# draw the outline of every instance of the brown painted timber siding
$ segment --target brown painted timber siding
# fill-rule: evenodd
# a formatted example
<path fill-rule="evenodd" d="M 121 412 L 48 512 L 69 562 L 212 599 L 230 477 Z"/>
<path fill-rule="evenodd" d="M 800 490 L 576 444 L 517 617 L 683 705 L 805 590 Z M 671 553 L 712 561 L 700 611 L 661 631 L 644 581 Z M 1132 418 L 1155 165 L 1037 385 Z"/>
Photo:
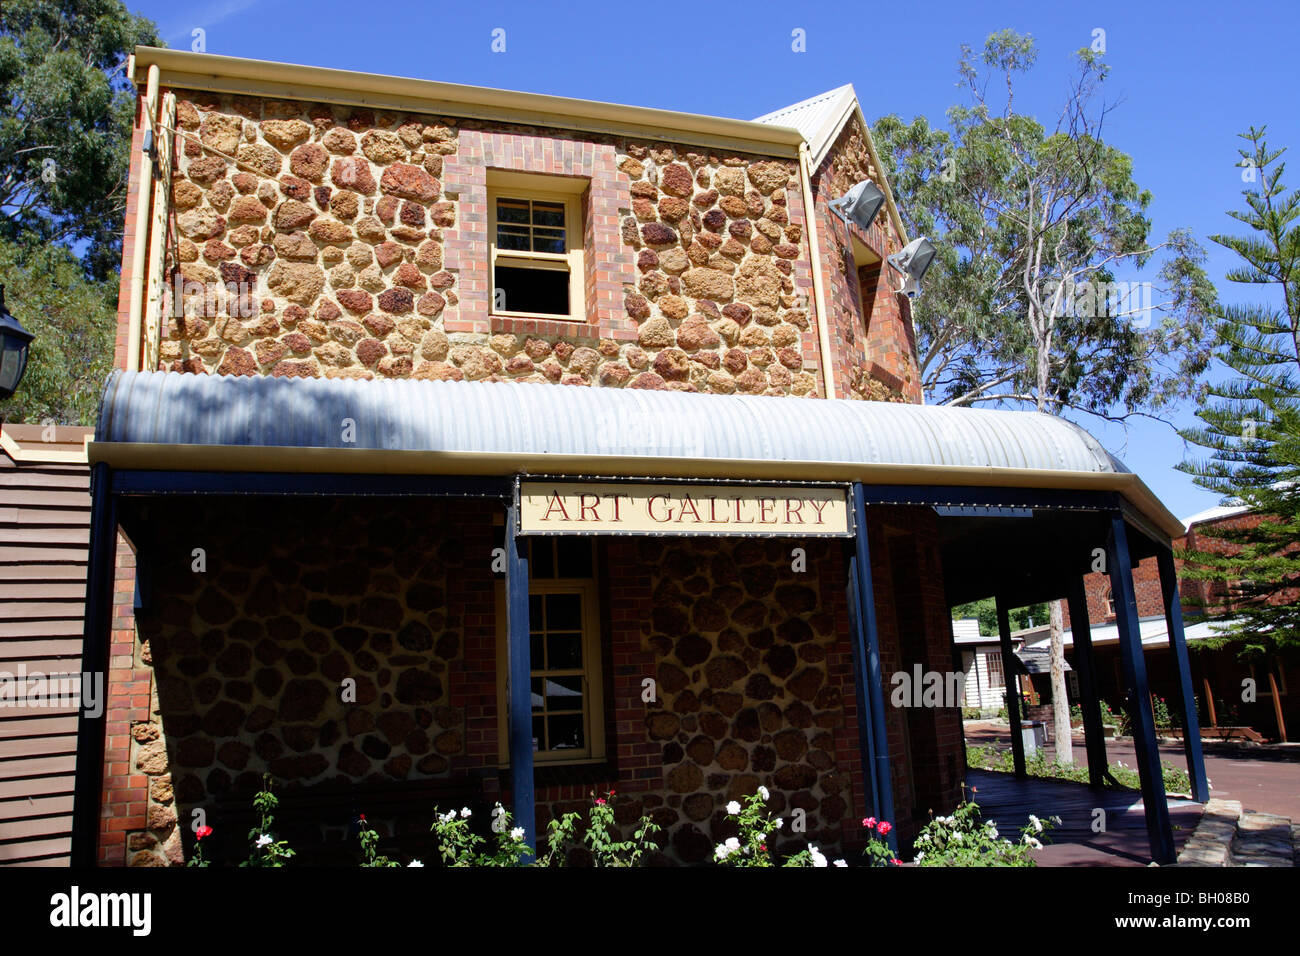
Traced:
<path fill-rule="evenodd" d="M 52 434 L 40 426 L 6 425 L 0 447 L 0 673 L 13 676 L 22 666 L 28 674 L 62 675 L 80 672 L 90 510 L 89 473 L 84 460 L 83 439 L 90 429 L 59 427 Z M 69 859 L 77 722 L 75 707 L 32 706 L 5 700 L 0 708 L 0 865 L 68 865 Z"/>

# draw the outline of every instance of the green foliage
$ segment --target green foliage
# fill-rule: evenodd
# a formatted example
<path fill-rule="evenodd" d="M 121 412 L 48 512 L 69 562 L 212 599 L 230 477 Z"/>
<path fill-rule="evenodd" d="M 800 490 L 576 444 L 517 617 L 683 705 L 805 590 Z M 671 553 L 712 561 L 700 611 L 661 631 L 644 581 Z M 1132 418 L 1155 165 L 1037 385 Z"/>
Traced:
<path fill-rule="evenodd" d="M 259 825 L 249 831 L 250 851 L 249 858 L 240 864 L 241 867 L 283 867 L 286 860 L 294 856 L 296 852 L 288 847 L 287 841 L 276 841 L 272 831 L 274 821 L 273 812 L 279 804 L 272 790 L 271 776 L 267 773 L 264 777 L 264 788 L 253 797 L 253 805 L 260 817 Z"/>
<path fill-rule="evenodd" d="M 952 607 L 951 612 L 952 619 L 978 618 L 981 636 L 998 636 L 998 629 L 995 598 L 987 598 Z M 1027 628 L 1033 625 L 1041 625 L 1048 622 L 1050 610 L 1046 602 L 1008 610 L 1009 623 L 1013 631 Z"/>
<path fill-rule="evenodd" d="M 1031 814 L 1021 833 L 1021 839 L 1015 843 L 1001 837 L 993 821 L 982 821 L 978 804 L 964 800 L 950 815 L 935 817 L 922 830 L 914 842 L 916 864 L 925 867 L 1033 867 L 1037 865 L 1031 851 L 1041 849 L 1050 829 L 1061 822 L 1059 817 L 1041 819 Z"/>
<path fill-rule="evenodd" d="M 363 813 L 359 819 L 359 840 L 361 845 L 363 862 L 359 865 L 363 867 L 382 868 L 400 867 L 399 863 L 377 853 L 377 846 L 380 836 L 367 822 Z"/>
<path fill-rule="evenodd" d="M 883 117 L 872 127 L 875 142 L 909 234 L 929 236 L 939 249 L 913 310 L 924 389 L 930 402 L 968 406 L 980 403 L 1026 405 L 1054 415 L 1072 409 L 1112 418 L 1159 412 L 1175 400 L 1195 394 L 1209 357 L 1208 315 L 1215 293 L 1201 267 L 1205 255 L 1185 231 L 1176 230 L 1160 243 L 1148 241 L 1151 194 L 1133 181 L 1131 157 L 1101 140 L 1101 127 L 1110 107 L 1093 105 L 1109 70 L 1089 49 L 1076 54 L 1077 71 L 1053 128 L 1015 109 L 1015 83 L 1034 66 L 1038 51 L 1032 38 L 1006 30 L 988 37 L 981 55 L 964 46 L 958 72 L 969 101 L 947 111 L 949 131 L 934 127 L 924 118 Z M 1108 295 L 1109 284 L 1145 268 L 1158 252 L 1165 258 L 1153 277 L 1152 313 L 1141 312 L 1137 300 Z M 990 102 L 988 89 L 1006 90 L 1001 103 Z"/>
<path fill-rule="evenodd" d="M 1300 191 L 1288 191 L 1284 183 L 1283 149 L 1269 149 L 1264 128 L 1252 128 L 1242 136 L 1249 146 L 1240 150 L 1240 165 L 1257 179 L 1243 190 L 1246 208 L 1227 213 L 1250 230 L 1244 235 L 1214 235 L 1210 239 L 1237 254 L 1242 263 L 1227 273 L 1229 281 L 1257 286 L 1268 301 L 1242 306 L 1226 306 L 1216 312 L 1217 356 L 1233 375 L 1209 388 L 1210 399 L 1197 413 L 1202 425 L 1181 432 L 1186 440 L 1210 452 L 1208 459 L 1186 461 L 1178 466 L 1200 485 L 1262 517 L 1253 527 L 1201 526 L 1197 533 L 1215 540 L 1204 549 L 1183 550 L 1183 577 L 1222 584 L 1229 600 L 1226 606 L 1201 607 L 1197 610 L 1232 619 L 1221 632 L 1203 642 L 1206 647 L 1235 646 L 1240 657 L 1272 661 L 1281 648 L 1300 646 L 1300 466 L 1300 227 Z"/>
<path fill-rule="evenodd" d="M 594 796 L 583 828 L 581 813 L 571 812 L 550 820 L 545 841 L 547 851 L 538 857 L 533 866 L 563 866 L 573 843 L 580 842 L 589 850 L 593 866 L 601 867 L 632 867 L 640 865 L 646 853 L 655 846 L 651 838 L 661 828 L 644 815 L 635 823 L 631 840 L 619 840 L 613 805 L 614 792 L 610 791 L 603 797 Z M 498 802 L 492 813 L 492 829 L 496 839 L 491 842 L 472 832 L 470 824 L 472 813 L 468 808 L 435 815 L 434 832 L 438 835 L 441 855 L 445 865 L 457 867 L 508 867 L 522 865 L 530 854 L 523 827 L 511 827 L 512 817 Z"/>
<path fill-rule="evenodd" d="M 602 867 L 636 867 L 651 846 L 648 837 L 662 829 L 644 815 L 636 826 L 631 840 L 621 841 L 616 839 L 617 830 L 611 792 L 604 798 L 595 798 L 590 810 L 588 824 L 582 840 L 591 852 L 594 865 Z"/>
<path fill-rule="evenodd" d="M 132 90 L 124 71 L 126 57 L 137 44 L 160 45 L 154 23 L 129 12 L 122 0 L 8 0 L 0 6 L 0 236 L 44 243 L 78 244 L 91 277 L 109 278 L 119 265 L 134 111 Z"/>
<path fill-rule="evenodd" d="M 1026 771 L 1029 776 L 1067 780 L 1080 783 L 1090 783 L 1089 771 L 1086 764 L 1075 763 L 1067 764 L 1048 760 L 1044 752 L 1040 750 L 1025 757 Z M 1014 773 L 1014 758 L 1012 750 L 1001 750 L 991 746 L 967 745 L 967 765 L 972 768 Z M 1166 763 L 1162 765 L 1165 792 L 1185 793 L 1190 791 L 1190 777 L 1185 769 Z M 1108 767 L 1108 772 L 1118 785 L 1129 789 L 1140 790 L 1140 774 L 1137 769 L 1128 767 L 1122 762 L 1115 762 Z"/>
<path fill-rule="evenodd" d="M 782 829 L 785 821 L 771 812 L 765 806 L 771 795 L 766 787 L 759 787 L 757 792 L 740 801 L 731 801 L 726 808 L 726 819 L 737 827 L 737 836 L 727 838 L 715 848 L 714 860 L 723 866 L 746 867 L 802 867 L 823 868 L 828 866 L 847 867 L 847 861 L 838 858 L 832 865 L 815 843 L 784 857 L 779 864 L 777 855 L 768 841 Z M 862 822 L 870 832 L 864 855 L 867 866 L 890 866 L 899 864 L 885 838 L 891 830 L 891 824 L 868 818 Z"/>
<path fill-rule="evenodd" d="M 465 807 L 458 813 L 453 809 L 442 815 L 435 810 L 435 821 L 431 829 L 439 838 L 439 851 L 445 865 L 453 867 L 509 867 L 521 865 L 529 849 L 525 841 L 523 827 L 511 827 L 511 815 L 497 802 L 492 815 L 492 827 L 494 839 L 489 841 L 471 830 L 472 811 Z"/>
<path fill-rule="evenodd" d="M 186 867 L 196 867 L 205 868 L 209 866 L 209 862 L 206 860 L 203 848 L 203 840 L 212 834 L 213 830 L 210 826 L 202 825 L 196 831 L 196 835 L 195 850 L 193 856 L 186 862 Z"/>
<path fill-rule="evenodd" d="M 35 338 L 30 348 L 27 370 L 16 394 L 0 404 L 0 420 L 14 422 L 94 425 L 100 393 L 112 364 L 116 316 L 116 283 L 87 281 L 80 265 L 70 252 L 58 246 L 26 247 L 0 237 L 0 282 L 4 283 L 7 308 Z"/>

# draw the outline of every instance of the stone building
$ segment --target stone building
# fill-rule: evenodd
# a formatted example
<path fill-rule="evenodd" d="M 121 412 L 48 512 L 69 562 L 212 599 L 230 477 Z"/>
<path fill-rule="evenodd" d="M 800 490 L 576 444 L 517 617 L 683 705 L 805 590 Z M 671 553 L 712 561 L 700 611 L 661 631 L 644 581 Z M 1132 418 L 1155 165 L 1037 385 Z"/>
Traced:
<path fill-rule="evenodd" d="M 140 91 L 123 267 L 117 363 L 89 453 L 95 475 L 86 659 L 110 670 L 106 718 L 81 720 L 74 858 L 110 865 L 179 864 L 191 850 L 196 814 L 215 827 L 213 852 L 240 855 L 247 798 L 271 773 L 300 853 L 351 860 L 348 830 L 358 811 L 383 828 L 396 852 L 423 851 L 433 806 L 507 804 L 530 831 L 597 792 L 616 790 L 621 821 L 649 813 L 665 830 L 658 862 L 705 862 L 725 835 L 724 804 L 767 785 L 776 810 L 807 827 L 780 835 L 778 849 L 812 840 L 852 858 L 867 814 L 894 821 L 903 846 L 926 819 L 958 802 L 965 760 L 957 705 L 887 708 L 881 690 L 889 673 L 952 670 L 949 605 L 994 593 L 1017 604 L 1065 594 L 1100 541 L 1126 575 L 1129 559 L 1165 552 L 1176 522 L 1144 486 L 1077 426 L 1046 416 L 924 407 L 908 300 L 888 259 L 908 242 L 851 86 L 748 121 L 140 47 L 130 69 Z M 865 179 L 885 194 L 867 229 L 841 218 L 828 205 Z M 1155 855 L 1169 831 L 1162 793 L 1148 793 Z M 134 560 L 112 562 L 118 540 Z"/>

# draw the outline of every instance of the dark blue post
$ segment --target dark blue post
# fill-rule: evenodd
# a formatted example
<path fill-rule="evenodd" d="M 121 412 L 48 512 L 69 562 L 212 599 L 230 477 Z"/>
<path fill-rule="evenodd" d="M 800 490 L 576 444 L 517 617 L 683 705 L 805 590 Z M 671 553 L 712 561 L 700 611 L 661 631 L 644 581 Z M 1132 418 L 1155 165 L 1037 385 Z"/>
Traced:
<path fill-rule="evenodd" d="M 110 488 L 110 471 L 108 465 L 100 462 L 93 467 L 91 484 L 92 504 L 83 632 L 82 673 L 100 681 L 101 690 L 97 714 L 89 714 L 85 705 L 79 706 L 70 861 L 72 866 L 89 867 L 96 865 L 103 780 L 112 608 L 117 547 L 116 503 Z"/>
<path fill-rule="evenodd" d="M 1011 734 L 1015 777 L 1026 778 L 1026 769 L 1020 710 L 1021 704 L 1019 678 L 1010 635 L 1009 612 L 1003 597 L 999 596 L 995 598 L 1004 676 L 1005 700 Z"/>
<path fill-rule="evenodd" d="M 1119 634 L 1119 641 L 1129 693 L 1129 703 L 1147 827 L 1153 861 L 1162 865 L 1175 862 L 1174 845 L 1155 730 L 1143 653 L 1126 526 L 1123 516 L 1115 513 L 1111 518 L 1111 528 L 1108 543 L 1109 571 Z"/>
<path fill-rule="evenodd" d="M 517 507 L 513 502 L 507 507 L 505 536 L 506 564 L 506 602 L 508 677 L 508 717 L 513 813 L 516 824 L 525 830 L 525 843 L 535 849 L 535 807 L 531 683 L 529 595 L 529 569 L 517 533 Z"/>
<path fill-rule="evenodd" d="M 895 824 L 887 838 L 890 846 L 897 852 L 897 822 L 894 818 L 894 811 L 888 741 L 884 712 L 883 683 L 872 578 L 864 490 L 860 481 L 853 485 L 853 512 L 856 538 L 850 572 L 854 585 L 857 612 L 855 624 L 855 680 L 864 691 L 865 702 L 870 714 L 869 760 L 875 791 L 876 811 L 880 819 Z"/>
<path fill-rule="evenodd" d="M 868 641 L 865 632 L 866 625 L 858 595 L 856 543 L 846 541 L 844 550 L 847 575 L 848 610 L 851 632 L 852 661 L 857 709 L 857 723 L 860 760 L 868 796 L 867 815 L 880 816 L 879 787 L 874 760 L 875 746 L 871 709 L 866 692 L 870 679 L 867 647 Z"/>
<path fill-rule="evenodd" d="M 1205 803 L 1209 798 L 1204 765 L 1197 712 L 1193 690 L 1189 659 L 1184 632 L 1177 576 L 1172 551 L 1162 548 L 1157 556 L 1168 634 L 1172 653 L 1178 672 L 1183 721 L 1185 755 L 1190 778 L 1193 798 L 1198 802 Z"/>
<path fill-rule="evenodd" d="M 1077 576 L 1072 581 L 1067 600 L 1071 624 L 1071 637 L 1074 654 L 1074 667 L 1079 679 L 1080 701 L 1083 716 L 1090 785 L 1094 787 L 1103 787 L 1108 766 L 1105 741 L 1095 674 L 1090 631 L 1090 623 L 1083 577 Z"/>

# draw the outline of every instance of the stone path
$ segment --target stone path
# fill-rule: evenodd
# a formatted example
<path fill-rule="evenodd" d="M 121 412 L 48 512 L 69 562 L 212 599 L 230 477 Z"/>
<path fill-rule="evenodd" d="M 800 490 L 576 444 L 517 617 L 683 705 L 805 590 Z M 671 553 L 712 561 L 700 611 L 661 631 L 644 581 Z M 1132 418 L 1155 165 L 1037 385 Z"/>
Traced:
<path fill-rule="evenodd" d="M 1202 817 L 1178 857 L 1177 866 L 1280 867 L 1300 867 L 1300 825 L 1293 825 L 1289 818 L 1277 814 L 1243 812 L 1241 802 L 1214 798 L 1207 803 Z"/>

